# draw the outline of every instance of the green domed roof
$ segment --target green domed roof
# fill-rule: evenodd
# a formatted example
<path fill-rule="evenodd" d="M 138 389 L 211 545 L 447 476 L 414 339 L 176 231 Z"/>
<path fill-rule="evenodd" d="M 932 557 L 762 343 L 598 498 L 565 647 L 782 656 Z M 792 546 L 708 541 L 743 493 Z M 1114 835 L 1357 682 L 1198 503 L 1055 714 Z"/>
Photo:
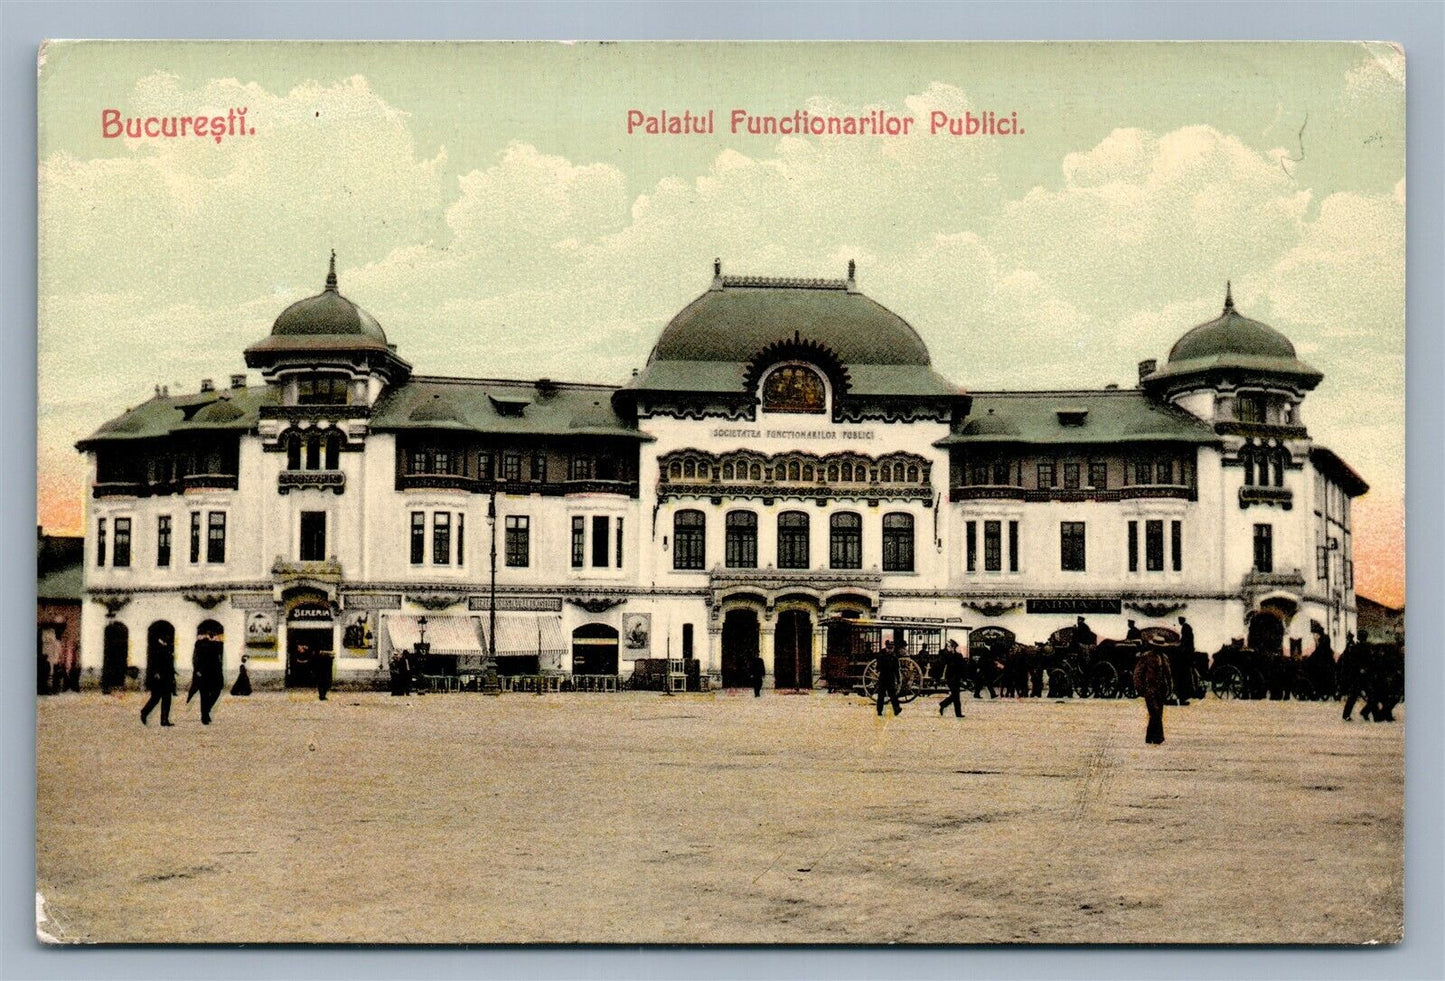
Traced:
<path fill-rule="evenodd" d="M 1234 307 L 1231 288 L 1227 285 L 1224 307 L 1221 316 L 1188 330 L 1172 347 L 1166 363 L 1142 380 L 1147 385 L 1173 384 L 1174 379 L 1196 379 L 1204 375 L 1215 376 L 1221 373 L 1285 377 L 1306 389 L 1312 388 L 1324 377 L 1319 371 L 1298 359 L 1294 345 L 1281 333 L 1268 325 L 1239 314 Z"/>
<path fill-rule="evenodd" d="M 929 352 L 918 333 L 902 318 L 857 291 L 851 279 L 841 280 L 727 276 L 716 274 L 713 287 L 678 313 L 663 331 L 650 356 L 648 362 L 747 362 L 769 344 L 798 337 L 827 346 L 844 366 L 869 365 L 895 365 L 930 366 Z"/>
<path fill-rule="evenodd" d="M 319 294 L 297 301 L 286 308 L 275 320 L 270 336 L 314 336 L 323 335 L 333 337 L 355 336 L 386 344 L 386 337 L 379 323 L 367 312 L 339 293 L 335 268 L 335 253 L 333 252 L 325 289 Z"/>
<path fill-rule="evenodd" d="M 1171 348 L 1168 361 L 1175 362 L 1233 354 L 1260 357 L 1270 357 L 1294 360 L 1296 356 L 1295 347 L 1284 335 L 1264 323 L 1242 316 L 1234 308 L 1231 290 L 1227 287 L 1224 309 L 1218 318 L 1197 326 L 1188 332 Z"/>

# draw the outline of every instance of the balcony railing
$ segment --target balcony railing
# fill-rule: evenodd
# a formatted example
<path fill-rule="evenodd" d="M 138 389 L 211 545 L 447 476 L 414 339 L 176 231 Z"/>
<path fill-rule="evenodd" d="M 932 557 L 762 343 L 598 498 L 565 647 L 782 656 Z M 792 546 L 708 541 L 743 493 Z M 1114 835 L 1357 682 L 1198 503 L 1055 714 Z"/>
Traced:
<path fill-rule="evenodd" d="M 355 404 L 308 404 L 306 405 L 268 405 L 259 407 L 259 418 L 292 420 L 305 419 L 351 419 L 368 418 L 372 413 L 371 406 Z"/>
<path fill-rule="evenodd" d="M 1119 488 L 1119 500 L 1146 499 L 1175 499 L 1192 501 L 1197 499 L 1197 492 L 1195 488 L 1184 485 L 1172 485 L 1162 484 L 1156 485 L 1140 484 Z"/>
<path fill-rule="evenodd" d="M 1023 487 L 1008 485 L 970 485 L 966 486 L 955 486 L 951 491 L 951 500 L 956 501 L 983 500 L 1024 500 L 1027 492 Z"/>
<path fill-rule="evenodd" d="M 144 496 L 150 493 L 149 486 L 143 482 L 137 481 L 98 481 L 93 484 L 93 497 L 130 496 Z"/>
<path fill-rule="evenodd" d="M 226 474 L 208 473 L 206 474 L 192 474 L 183 476 L 182 483 L 184 490 L 238 490 L 239 479 L 237 474 Z"/>
<path fill-rule="evenodd" d="M 282 578 L 302 578 L 325 581 L 339 581 L 342 576 L 341 564 L 333 558 L 328 560 L 310 560 L 306 561 L 290 560 L 277 556 L 272 567 L 272 574 Z"/>
<path fill-rule="evenodd" d="M 639 484 L 636 480 L 583 479 L 552 482 L 526 480 L 512 481 L 487 479 L 447 473 L 398 473 L 395 484 L 398 491 L 448 489 L 487 494 L 495 487 L 496 493 L 517 495 L 538 494 L 553 496 L 580 493 L 607 493 L 637 497 Z"/>
<path fill-rule="evenodd" d="M 1285 510 L 1292 510 L 1292 491 L 1286 488 L 1254 486 L 1242 486 L 1239 490 L 1239 504 L 1242 509 L 1246 509 L 1253 505 L 1278 506 Z"/>
<path fill-rule="evenodd" d="M 1034 503 L 1059 502 L 1115 502 L 1139 499 L 1176 499 L 1192 501 L 1197 499 L 1196 488 L 1184 485 L 1148 485 L 1140 484 L 1111 489 L 1083 488 L 1051 488 L 1037 489 L 1006 485 L 978 485 L 956 486 L 950 489 L 950 499 L 954 502 L 981 500 L 1013 500 Z"/>
<path fill-rule="evenodd" d="M 450 489 L 478 492 L 485 490 L 484 482 L 475 478 L 463 475 L 447 473 L 402 473 L 397 476 L 397 490 L 430 489 Z"/>
<path fill-rule="evenodd" d="M 278 490 L 283 496 L 294 489 L 299 490 L 311 489 L 330 490 L 339 495 L 343 493 L 345 488 L 345 473 L 338 470 L 303 470 L 299 471 L 285 470 L 278 475 Z"/>
<path fill-rule="evenodd" d="M 1214 423 L 1215 432 L 1221 435 L 1231 435 L 1262 438 L 1306 438 L 1308 434 L 1306 427 L 1297 425 L 1255 423 L 1227 420 Z"/>
<path fill-rule="evenodd" d="M 636 496 L 638 492 L 638 482 L 633 480 L 576 479 L 566 481 L 564 485 L 566 493 L 605 493 L 632 496 Z"/>

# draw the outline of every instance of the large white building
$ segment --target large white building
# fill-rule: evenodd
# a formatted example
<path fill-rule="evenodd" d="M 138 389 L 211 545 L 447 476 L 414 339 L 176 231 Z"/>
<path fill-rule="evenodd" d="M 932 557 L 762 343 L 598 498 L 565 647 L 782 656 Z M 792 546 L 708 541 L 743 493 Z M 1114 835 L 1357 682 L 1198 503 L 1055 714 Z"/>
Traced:
<path fill-rule="evenodd" d="M 1021 642 L 1039 641 L 1083 612 L 1101 637 L 1186 613 L 1206 651 L 1245 635 L 1255 647 L 1282 647 L 1321 623 L 1338 649 L 1355 620 L 1349 502 L 1368 488 L 1338 456 L 1310 440 L 1301 404 L 1322 378 L 1278 331 L 1238 314 L 1227 294 L 1222 315 L 1183 334 L 1163 364 L 1142 361 L 1136 389 L 968 393 L 934 371 L 921 334 L 857 290 L 852 265 L 842 281 L 714 275 L 710 287 L 671 320 L 642 368 L 624 386 L 415 375 L 374 318 L 339 293 L 333 261 L 324 292 L 289 306 L 244 357 L 261 378 L 179 395 L 161 391 L 78 444 L 93 466 L 87 514 L 83 663 L 115 684 L 163 636 L 185 657 L 198 630 L 223 633 L 228 672 L 247 654 L 251 672 L 309 684 L 308 652 L 334 651 L 337 678 L 385 679 L 391 650 L 422 640 L 475 669 L 493 641 L 502 673 L 628 674 L 637 657 L 693 657 L 720 684 L 742 684 L 746 659 L 759 650 L 777 687 L 804 687 L 817 680 L 829 616 L 923 617 L 1010 629 Z"/>

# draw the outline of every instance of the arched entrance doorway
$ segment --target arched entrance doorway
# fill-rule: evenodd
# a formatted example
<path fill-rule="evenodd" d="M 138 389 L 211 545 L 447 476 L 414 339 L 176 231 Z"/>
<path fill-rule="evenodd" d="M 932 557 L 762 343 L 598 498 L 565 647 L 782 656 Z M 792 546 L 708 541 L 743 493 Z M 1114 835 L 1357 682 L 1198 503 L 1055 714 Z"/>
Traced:
<path fill-rule="evenodd" d="M 753 609 L 731 609 L 725 614 L 721 641 L 721 682 L 723 687 L 751 687 L 751 662 L 759 654 L 760 646 L 758 615 Z"/>
<path fill-rule="evenodd" d="M 147 630 L 146 665 L 146 677 L 150 676 L 153 658 L 164 649 L 170 656 L 173 670 L 175 666 L 175 633 L 173 625 L 167 621 L 154 621 Z"/>
<path fill-rule="evenodd" d="M 128 628 L 121 622 L 112 622 L 107 624 L 104 631 L 101 682 L 102 691 L 107 692 L 114 688 L 124 688 L 128 665 Z"/>
<path fill-rule="evenodd" d="M 774 686 L 780 689 L 811 689 L 812 681 L 813 625 L 812 618 L 808 612 L 801 610 L 790 610 L 779 613 L 775 634 L 774 665 Z"/>
<path fill-rule="evenodd" d="M 296 600 L 287 611 L 287 656 L 284 680 L 285 687 L 315 687 L 317 683 L 316 671 L 321 654 L 333 657 L 334 618 L 330 602 L 323 597 L 308 596 Z"/>
<path fill-rule="evenodd" d="M 619 671 L 619 635 L 616 629 L 606 624 L 593 623 L 580 626 L 572 632 L 572 674 L 577 675 L 617 675 Z"/>
<path fill-rule="evenodd" d="M 1248 627 L 1247 646 L 1256 653 L 1278 654 L 1282 652 L 1285 625 L 1283 617 L 1274 609 L 1262 608 L 1252 614 Z"/>

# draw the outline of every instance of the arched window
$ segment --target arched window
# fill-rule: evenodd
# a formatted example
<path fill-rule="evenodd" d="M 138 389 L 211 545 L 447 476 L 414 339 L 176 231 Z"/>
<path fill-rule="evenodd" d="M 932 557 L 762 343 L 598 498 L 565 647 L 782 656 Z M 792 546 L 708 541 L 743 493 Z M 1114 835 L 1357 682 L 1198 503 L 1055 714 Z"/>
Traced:
<path fill-rule="evenodd" d="M 319 470 L 321 463 L 321 454 L 320 437 L 313 433 L 306 438 L 306 470 Z"/>
<path fill-rule="evenodd" d="M 1289 456 L 1287 450 L 1281 448 L 1276 457 L 1276 464 L 1274 476 L 1274 486 L 1279 487 L 1284 487 L 1284 472 Z"/>
<path fill-rule="evenodd" d="M 841 480 L 844 482 L 853 482 L 853 464 L 846 462 L 841 465 Z"/>
<path fill-rule="evenodd" d="M 287 462 L 287 470 L 301 470 L 302 441 L 299 434 L 293 432 L 288 435 L 286 442 Z M 412 472 L 416 472 L 413 466 Z"/>
<path fill-rule="evenodd" d="M 802 480 L 806 482 L 811 482 L 815 479 L 814 474 L 814 467 L 810 464 L 804 464 L 802 468 Z"/>
<path fill-rule="evenodd" d="M 809 515 L 801 511 L 787 511 L 778 515 L 778 567 L 782 569 L 805 569 L 809 567 Z"/>
<path fill-rule="evenodd" d="M 830 569 L 861 569 L 861 530 L 862 524 L 860 515 L 853 512 L 837 512 L 830 519 Z"/>
<path fill-rule="evenodd" d="M 839 481 L 839 468 L 837 464 L 830 464 L 827 469 L 827 476 L 826 478 L 828 482 L 835 483 Z"/>
<path fill-rule="evenodd" d="M 686 478 L 692 478 L 696 476 L 696 467 L 695 462 L 691 459 L 689 459 L 684 462 L 683 469 L 683 476 Z"/>
<path fill-rule="evenodd" d="M 700 510 L 680 510 L 674 515 L 674 531 L 673 554 L 674 570 L 701 570 L 705 568 L 705 516 Z"/>
<path fill-rule="evenodd" d="M 1246 486 L 1252 486 L 1255 484 L 1254 455 L 1252 445 L 1246 444 L 1240 449 L 1240 459 L 1243 465 L 1243 481 Z"/>
<path fill-rule="evenodd" d="M 334 432 L 327 435 L 325 439 L 325 469 L 330 470 L 339 470 L 339 455 L 341 443 L 341 435 Z"/>
<path fill-rule="evenodd" d="M 911 483 L 917 483 L 920 477 L 919 470 L 916 465 L 909 465 L 907 468 L 907 481 Z"/>
<path fill-rule="evenodd" d="M 761 465 L 757 463 L 752 463 L 750 470 L 750 478 L 755 481 L 762 480 L 762 469 Z"/>
<path fill-rule="evenodd" d="M 735 510 L 727 513 L 725 521 L 725 565 L 730 568 L 757 568 L 757 514 L 751 511 Z"/>
<path fill-rule="evenodd" d="M 797 481 L 801 479 L 801 468 L 799 462 L 793 461 L 788 464 L 788 479 L 791 481 Z"/>
<path fill-rule="evenodd" d="M 894 512 L 883 515 L 883 556 L 882 565 L 883 571 L 900 572 L 910 572 L 914 570 L 914 523 L 912 515 L 901 512 Z"/>
<path fill-rule="evenodd" d="M 678 461 L 672 461 L 669 466 L 668 472 L 671 479 L 680 479 L 682 475 L 682 464 Z"/>
<path fill-rule="evenodd" d="M 761 396 L 764 411 L 807 413 L 817 414 L 826 411 L 826 389 L 820 375 L 811 368 L 800 365 L 782 365 L 770 372 L 763 382 Z"/>
<path fill-rule="evenodd" d="M 734 467 L 732 463 L 724 463 L 722 467 L 722 479 L 726 480 L 730 480 L 734 479 Z"/>

